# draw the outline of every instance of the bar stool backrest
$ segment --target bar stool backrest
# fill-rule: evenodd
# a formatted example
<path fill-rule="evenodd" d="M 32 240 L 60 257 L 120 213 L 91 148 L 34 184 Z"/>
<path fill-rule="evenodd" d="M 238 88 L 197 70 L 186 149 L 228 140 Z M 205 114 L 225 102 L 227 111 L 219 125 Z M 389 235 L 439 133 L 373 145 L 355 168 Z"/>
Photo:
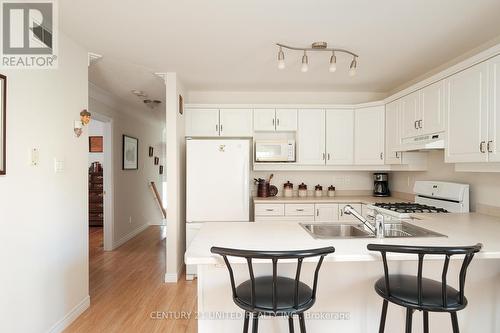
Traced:
<path fill-rule="evenodd" d="M 277 311 L 277 265 L 279 260 L 297 260 L 297 267 L 295 277 L 295 283 L 294 306 L 296 309 L 299 305 L 299 284 L 302 264 L 305 258 L 320 257 L 315 269 L 312 292 L 312 300 L 316 297 L 317 284 L 319 271 L 325 256 L 335 252 L 335 247 L 328 247 L 308 250 L 286 251 L 257 251 L 215 247 L 211 247 L 211 252 L 222 256 L 228 269 L 231 283 L 233 299 L 237 299 L 238 297 L 236 290 L 235 280 L 233 270 L 227 257 L 237 257 L 246 259 L 251 283 L 251 303 L 253 309 L 255 309 L 255 278 L 253 268 L 253 259 L 259 259 L 270 260 L 272 263 L 272 297 L 273 311 Z"/>

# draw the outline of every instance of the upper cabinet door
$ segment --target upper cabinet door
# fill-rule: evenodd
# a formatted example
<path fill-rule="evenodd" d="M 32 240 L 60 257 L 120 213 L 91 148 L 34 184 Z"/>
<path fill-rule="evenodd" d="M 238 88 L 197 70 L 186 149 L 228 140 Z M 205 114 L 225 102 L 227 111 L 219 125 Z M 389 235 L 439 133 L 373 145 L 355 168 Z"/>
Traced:
<path fill-rule="evenodd" d="M 487 150 L 487 96 L 487 79 L 488 63 L 482 63 L 456 74 L 445 80 L 446 87 L 447 137 L 446 162 L 452 163 L 469 162 L 482 162 L 487 161 L 488 157 Z"/>
<path fill-rule="evenodd" d="M 209 137 L 214 136 L 219 136 L 219 109 L 188 109 L 185 114 L 186 116 L 186 132 L 186 136 L 205 136 Z"/>
<path fill-rule="evenodd" d="M 275 131 L 276 128 L 275 109 L 254 109 L 253 116 L 254 114 L 254 131 Z"/>
<path fill-rule="evenodd" d="M 489 152 L 489 161 L 496 162 L 500 162 L 500 86 L 500 56 L 497 56 L 489 61 L 489 76 L 490 80 L 489 89 L 490 93 L 489 116 L 489 124 L 487 148 Z"/>
<path fill-rule="evenodd" d="M 276 109 L 276 130 L 279 131 L 296 131 L 297 129 L 297 110 L 295 109 Z"/>
<path fill-rule="evenodd" d="M 355 164 L 362 165 L 379 165 L 384 164 L 385 128 L 385 106 L 377 106 L 355 110 Z"/>
<path fill-rule="evenodd" d="M 318 109 L 302 109 L 298 111 L 297 149 L 297 160 L 298 164 L 313 165 L 324 165 L 326 157 L 325 148 L 325 111 Z"/>
<path fill-rule="evenodd" d="M 419 127 L 420 133 L 418 134 L 430 134 L 445 131 L 445 114 L 444 91 L 445 86 L 444 81 L 439 81 L 422 89 L 420 92 L 420 119 L 417 119 L 417 126 Z"/>
<path fill-rule="evenodd" d="M 220 109 L 220 136 L 229 137 L 250 137 L 253 135 L 252 116 L 252 109 Z"/>
<path fill-rule="evenodd" d="M 337 110 L 326 110 L 326 164 L 331 165 L 352 165 L 354 162 L 354 110 L 350 109 L 341 109 Z"/>
<path fill-rule="evenodd" d="M 401 136 L 400 115 L 400 111 L 401 101 L 397 100 L 386 105 L 385 124 L 386 122 L 385 129 L 386 144 L 385 151 L 385 164 L 402 164 L 402 153 L 398 150 L 401 145 Z"/>
<path fill-rule="evenodd" d="M 419 92 L 417 91 L 406 96 L 401 99 L 401 134 L 402 138 L 406 138 L 413 137 L 418 135 L 418 120 L 420 120 L 419 113 Z"/>

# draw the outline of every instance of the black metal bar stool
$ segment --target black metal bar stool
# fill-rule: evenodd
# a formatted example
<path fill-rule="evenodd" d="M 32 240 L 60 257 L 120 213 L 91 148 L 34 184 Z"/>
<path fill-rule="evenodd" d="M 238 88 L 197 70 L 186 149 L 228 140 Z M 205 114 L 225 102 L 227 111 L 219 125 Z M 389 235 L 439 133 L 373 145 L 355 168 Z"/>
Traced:
<path fill-rule="evenodd" d="M 368 250 L 381 252 L 384 268 L 384 276 L 375 283 L 375 291 L 384 299 L 379 329 L 379 333 L 384 333 L 388 302 L 402 306 L 406 308 L 406 333 L 411 333 L 412 325 L 412 315 L 415 310 L 423 311 L 423 325 L 424 333 L 429 333 L 429 312 L 446 312 L 450 313 L 452 325 L 454 333 L 459 333 L 459 329 L 457 317 L 457 311 L 464 309 L 468 303 L 464 295 L 465 282 L 467 269 L 473 258 L 474 254 L 481 250 L 483 244 L 477 244 L 473 246 L 455 247 L 427 247 L 373 244 L 368 244 Z M 405 253 L 418 255 L 418 269 L 417 276 L 403 275 L 390 275 L 386 255 L 388 253 Z M 422 277 L 424 255 L 439 255 L 444 256 L 444 261 L 441 282 Z M 450 259 L 454 255 L 464 255 L 464 257 L 459 275 L 459 291 L 447 285 L 448 268 Z"/>
<path fill-rule="evenodd" d="M 249 319 L 250 312 L 253 318 L 252 333 L 258 333 L 258 320 L 260 315 L 287 316 L 289 324 L 289 332 L 294 333 L 293 315 L 298 315 L 301 333 L 306 333 L 304 317 L 304 312 L 311 308 L 315 303 L 318 277 L 319 271 L 325 256 L 335 251 L 334 247 L 329 247 L 309 250 L 287 251 L 254 251 L 212 247 L 211 252 L 222 256 L 228 268 L 232 290 L 233 300 L 237 306 L 245 311 L 245 315 L 243 332 L 248 333 Z M 246 258 L 250 279 L 236 286 L 233 270 L 227 257 L 237 257 Z M 301 268 L 304 258 L 320 257 L 315 270 L 312 289 L 306 284 L 300 281 Z M 279 276 L 277 272 L 278 260 L 287 259 L 297 260 L 295 279 Z M 272 261 L 272 276 L 254 277 L 252 259 L 264 259 Z"/>

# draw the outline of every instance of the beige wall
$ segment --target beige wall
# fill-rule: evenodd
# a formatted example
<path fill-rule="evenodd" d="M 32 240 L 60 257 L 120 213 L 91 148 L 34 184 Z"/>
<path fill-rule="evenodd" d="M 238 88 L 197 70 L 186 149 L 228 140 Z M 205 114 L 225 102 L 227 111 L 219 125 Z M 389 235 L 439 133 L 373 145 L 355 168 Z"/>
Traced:
<path fill-rule="evenodd" d="M 183 95 L 185 103 L 187 101 L 183 86 L 179 80 L 176 73 L 167 73 L 165 82 L 166 86 L 166 121 L 167 127 L 166 131 L 167 135 L 166 153 L 167 159 L 167 190 L 169 203 L 167 211 L 167 230 L 166 259 L 167 257 L 165 280 L 167 282 L 177 282 L 183 269 L 184 263 L 184 254 L 186 249 L 185 240 L 185 212 L 186 208 L 185 191 L 186 182 L 185 171 L 185 123 L 184 116 L 179 113 L 178 103 L 179 95 Z"/>
<path fill-rule="evenodd" d="M 162 188 L 161 183 L 163 178 L 159 174 L 158 166 L 154 165 L 153 159 L 148 156 L 149 145 L 153 147 L 156 156 L 163 157 L 162 132 L 164 127 L 164 123 L 156 123 L 144 117 L 138 116 L 143 110 L 129 110 L 106 92 L 97 87 L 91 85 L 89 91 L 89 111 L 112 118 L 113 130 L 113 168 L 114 186 L 113 190 L 114 204 L 114 218 L 113 247 L 135 234 L 149 224 L 160 224 L 163 218 L 150 189 L 149 183 L 154 180 L 161 195 Z M 139 170 L 122 170 L 122 134 L 139 138 Z M 165 160 L 160 160 L 161 165 Z"/>
<path fill-rule="evenodd" d="M 59 32 L 59 69 L 1 69 L 8 79 L 7 92 L 7 174 L 0 177 L 0 263 L 0 332 L 21 333 L 58 332 L 89 305 L 88 266 L 88 235 L 87 182 L 88 145 L 87 128 L 80 138 L 75 137 L 73 130 L 74 121 L 80 119 L 79 112 L 88 106 L 88 62 L 87 51 Z M 30 164 L 30 151 L 33 147 L 39 149 L 39 163 L 36 167 Z M 54 170 L 54 158 L 64 160 L 64 170 L 57 174 Z"/>
<path fill-rule="evenodd" d="M 457 182 L 470 184 L 471 210 L 475 211 L 478 204 L 500 207 L 500 173 L 483 173 L 455 172 L 454 168 L 454 164 L 448 164 L 444 163 L 444 151 L 429 151 L 428 171 L 424 172 L 395 172 L 391 174 L 390 184 L 393 191 L 412 193 L 415 180 L 433 180 Z"/>
<path fill-rule="evenodd" d="M 246 91 L 189 91 L 188 95 L 189 103 L 198 104 L 206 103 L 209 104 L 239 104 L 310 104 L 353 104 L 369 102 L 381 100 L 388 95 L 384 93 L 368 92 L 318 92 L 274 91 L 256 91 L 252 92 Z"/>

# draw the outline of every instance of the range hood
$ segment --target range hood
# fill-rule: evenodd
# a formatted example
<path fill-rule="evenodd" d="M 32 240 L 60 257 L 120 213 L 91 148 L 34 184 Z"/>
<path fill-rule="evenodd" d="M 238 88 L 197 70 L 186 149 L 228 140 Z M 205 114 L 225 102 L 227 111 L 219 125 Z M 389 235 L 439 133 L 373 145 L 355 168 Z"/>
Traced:
<path fill-rule="evenodd" d="M 445 149 L 445 136 L 443 132 L 437 133 L 408 138 L 402 140 L 401 151 L 417 151 L 428 150 Z"/>

